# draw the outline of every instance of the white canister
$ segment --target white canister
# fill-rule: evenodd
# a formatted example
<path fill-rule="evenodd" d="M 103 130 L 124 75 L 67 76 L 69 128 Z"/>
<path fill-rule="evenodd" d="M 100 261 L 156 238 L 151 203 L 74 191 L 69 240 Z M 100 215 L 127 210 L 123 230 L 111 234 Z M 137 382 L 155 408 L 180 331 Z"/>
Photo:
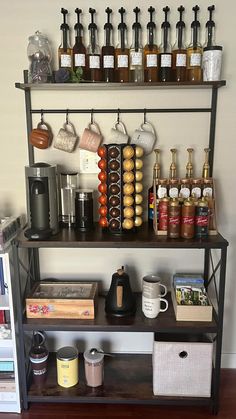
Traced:
<path fill-rule="evenodd" d="M 209 47 L 205 47 L 203 51 L 203 81 L 219 81 L 221 78 L 222 56 L 222 50 L 223 50 L 222 46 L 213 46 Z"/>

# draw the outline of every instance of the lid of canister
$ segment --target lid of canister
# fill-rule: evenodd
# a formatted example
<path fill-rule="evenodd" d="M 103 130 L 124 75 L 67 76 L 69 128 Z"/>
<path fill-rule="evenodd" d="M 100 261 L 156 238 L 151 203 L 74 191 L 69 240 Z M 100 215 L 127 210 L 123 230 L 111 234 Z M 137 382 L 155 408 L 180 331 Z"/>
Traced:
<path fill-rule="evenodd" d="M 101 349 L 98 349 L 99 352 L 90 352 L 90 349 L 89 349 L 84 352 L 84 358 L 87 362 L 91 363 L 95 363 L 94 364 L 102 361 L 104 357 L 104 354 L 103 354 Z"/>
<path fill-rule="evenodd" d="M 91 189 L 77 189 L 75 192 L 75 198 L 79 200 L 87 200 L 92 199 L 93 195 L 93 190 Z"/>
<path fill-rule="evenodd" d="M 206 46 L 208 47 L 204 47 L 203 50 L 203 51 L 216 50 L 221 50 L 222 52 L 223 48 L 222 46 Z"/>
<path fill-rule="evenodd" d="M 65 361 L 72 360 L 78 357 L 78 350 L 74 347 L 73 347 L 68 346 L 60 348 L 57 352 L 57 359 L 62 360 L 60 361 Z"/>

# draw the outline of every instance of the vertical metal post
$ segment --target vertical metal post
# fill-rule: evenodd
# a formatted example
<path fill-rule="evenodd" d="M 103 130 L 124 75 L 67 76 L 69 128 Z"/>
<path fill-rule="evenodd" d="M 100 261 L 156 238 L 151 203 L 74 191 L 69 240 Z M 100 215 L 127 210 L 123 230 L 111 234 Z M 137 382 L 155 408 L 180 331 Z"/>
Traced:
<path fill-rule="evenodd" d="M 216 117 L 217 106 L 218 88 L 214 86 L 212 88 L 211 111 L 210 125 L 209 140 L 209 147 L 211 151 L 209 155 L 210 173 L 210 175 L 212 178 L 213 170 L 214 155 L 215 139 Z"/>
<path fill-rule="evenodd" d="M 25 99 L 26 119 L 27 130 L 28 150 L 28 157 L 29 163 L 30 165 L 34 164 L 34 150 L 32 145 L 31 145 L 29 140 L 30 134 L 32 130 L 32 124 L 31 105 L 31 94 L 30 89 L 25 88 Z M 24 74 L 24 83 L 27 83 L 28 81 L 28 73 L 25 69 Z"/>
<path fill-rule="evenodd" d="M 204 285 L 206 289 L 208 288 L 209 272 L 209 267 L 210 253 L 210 249 L 205 249 L 204 254 Z"/>

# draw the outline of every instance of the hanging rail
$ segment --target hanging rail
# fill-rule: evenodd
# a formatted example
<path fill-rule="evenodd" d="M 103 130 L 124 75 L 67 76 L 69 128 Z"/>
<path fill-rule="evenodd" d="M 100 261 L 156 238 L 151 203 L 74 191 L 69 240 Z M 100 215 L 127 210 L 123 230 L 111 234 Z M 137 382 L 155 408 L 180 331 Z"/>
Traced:
<path fill-rule="evenodd" d="M 210 108 L 150 108 L 152 109 L 144 108 L 129 108 L 131 109 L 123 108 L 106 108 L 102 109 L 31 109 L 30 112 L 32 114 L 68 114 L 66 113 L 75 114 L 89 114 L 92 112 L 98 114 L 108 114 L 121 113 L 125 114 L 132 113 L 134 114 L 147 112 L 145 113 L 209 113 L 213 110 Z"/>

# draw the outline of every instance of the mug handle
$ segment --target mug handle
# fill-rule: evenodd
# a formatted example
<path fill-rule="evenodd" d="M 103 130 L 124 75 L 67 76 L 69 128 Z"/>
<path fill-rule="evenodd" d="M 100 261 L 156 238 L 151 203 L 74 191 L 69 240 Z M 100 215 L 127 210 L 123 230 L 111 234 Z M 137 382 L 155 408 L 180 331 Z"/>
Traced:
<path fill-rule="evenodd" d="M 33 338 L 38 335 L 41 336 L 42 340 L 38 345 L 40 345 L 40 346 L 44 344 L 45 342 L 45 336 L 42 332 L 38 331 L 34 331 L 33 334 Z"/>
<path fill-rule="evenodd" d="M 149 131 L 153 133 L 155 136 L 155 131 L 153 125 L 149 122 L 145 121 L 147 122 L 143 122 L 140 126 L 140 129 L 143 131 Z M 144 126 L 148 126 L 150 128 L 147 130 L 145 130 Z"/>
<path fill-rule="evenodd" d="M 167 287 L 165 285 L 161 284 L 160 283 L 160 287 L 163 287 L 164 288 L 164 292 L 161 294 L 161 298 L 162 297 L 166 296 L 167 292 Z"/>
<path fill-rule="evenodd" d="M 101 134 L 98 124 L 95 122 L 93 122 L 88 124 L 88 128 L 91 129 L 91 127 L 95 127 L 95 130 L 100 136 Z"/>
<path fill-rule="evenodd" d="M 160 298 L 160 304 L 162 300 L 165 304 L 167 306 L 163 309 L 160 308 L 160 312 L 165 312 L 168 308 L 168 301 L 166 299 L 162 298 Z"/>
<path fill-rule="evenodd" d="M 127 135 L 127 132 L 124 124 L 120 121 L 118 123 L 118 121 L 115 123 L 113 128 L 117 130 L 117 127 L 121 126 L 120 127 L 122 128 L 121 133 L 123 130 L 123 133 Z"/>
<path fill-rule="evenodd" d="M 74 126 L 71 122 L 65 122 L 63 126 L 63 127 L 66 131 L 72 133 L 75 137 L 76 135 L 76 134 Z"/>
<path fill-rule="evenodd" d="M 39 122 L 37 126 L 37 129 L 43 129 L 49 131 L 50 131 L 50 126 L 45 122 Z"/>

